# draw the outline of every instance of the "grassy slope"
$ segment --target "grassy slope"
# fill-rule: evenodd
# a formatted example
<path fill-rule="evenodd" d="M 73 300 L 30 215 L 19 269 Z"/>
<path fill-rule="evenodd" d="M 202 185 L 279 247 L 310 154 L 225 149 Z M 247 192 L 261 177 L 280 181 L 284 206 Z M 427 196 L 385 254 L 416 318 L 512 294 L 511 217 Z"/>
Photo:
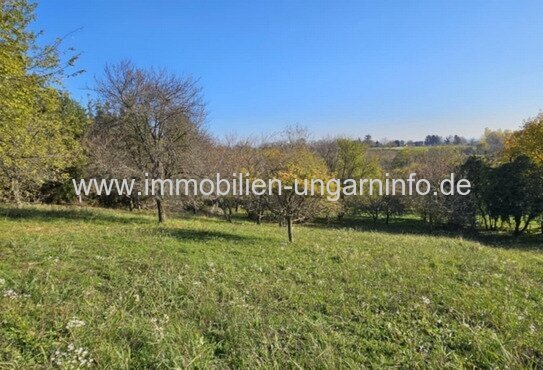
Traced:
<path fill-rule="evenodd" d="M 460 239 L 319 228 L 296 227 L 294 245 L 286 245 L 284 232 L 274 225 L 232 224 L 205 218 L 171 220 L 164 226 L 157 226 L 151 216 L 101 210 L 33 209 L 4 209 L 0 222 L 0 303 L 0 366 L 28 366 L 34 364 L 51 364 L 78 358 L 70 343 L 89 352 L 78 357 L 92 360 L 101 367 L 119 368 L 192 366 L 247 367 L 262 365 L 273 367 L 317 366 L 338 367 L 366 365 L 472 366 L 543 365 L 543 256 L 542 252 L 499 249 Z M 68 328 L 75 320 L 84 321 L 84 326 Z"/>

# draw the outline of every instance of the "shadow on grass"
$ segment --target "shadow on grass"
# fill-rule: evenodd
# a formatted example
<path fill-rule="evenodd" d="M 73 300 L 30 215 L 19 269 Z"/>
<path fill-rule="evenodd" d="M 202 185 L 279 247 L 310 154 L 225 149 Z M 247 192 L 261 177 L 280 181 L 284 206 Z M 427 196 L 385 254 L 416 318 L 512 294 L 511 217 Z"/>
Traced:
<path fill-rule="evenodd" d="M 361 231 L 374 231 L 393 234 L 420 235 L 452 237 L 461 237 L 465 239 L 475 241 L 488 246 L 509 249 L 534 250 L 543 251 L 543 234 L 527 234 L 519 237 L 515 237 L 509 233 L 501 232 L 481 232 L 446 230 L 438 228 L 434 228 L 418 219 L 409 217 L 393 218 L 388 225 L 381 220 L 376 222 L 368 218 L 346 218 L 340 221 L 336 219 L 327 221 L 323 219 L 316 220 L 310 227 L 334 229 L 349 228 Z M 0 218 L 10 219 L 35 220 L 49 222 L 60 220 L 65 221 L 80 221 L 106 223 L 131 224 L 143 224 L 156 225 L 156 222 L 150 219 L 144 213 L 124 214 L 117 215 L 96 209 L 88 209 L 76 207 L 68 208 L 16 208 L 8 206 L 0 206 Z M 243 241 L 258 240 L 258 237 L 241 235 L 232 233 L 208 230 L 175 228 L 163 228 L 161 232 L 176 239 L 198 241 L 219 240 L 239 242 Z M 219 216 L 199 218 L 210 222 L 217 223 L 224 222 Z M 189 219 L 195 216 L 180 213 L 176 218 Z"/>
<path fill-rule="evenodd" d="M 76 207 L 69 209 L 58 209 L 52 208 L 48 209 L 34 208 L 17 208 L 4 206 L 0 206 L 0 218 L 13 219 L 13 220 L 20 219 L 28 220 L 49 221 L 63 220 L 64 221 L 86 221 L 129 224 L 134 223 L 144 224 L 151 222 L 140 214 L 118 216 L 113 214 L 108 214 L 97 210 L 80 208 Z"/>
<path fill-rule="evenodd" d="M 319 219 L 311 226 L 325 228 L 350 228 L 361 231 L 373 231 L 394 234 L 420 235 L 450 237 L 455 238 L 461 237 L 467 240 L 475 241 L 487 246 L 508 249 L 535 250 L 543 251 L 543 235 L 539 234 L 526 234 L 516 237 L 506 232 L 492 232 L 465 230 L 449 230 L 442 228 L 434 227 L 416 218 L 398 218 L 392 219 L 388 225 L 382 220 L 375 222 L 368 218 L 346 218 L 340 221 Z"/>
<path fill-rule="evenodd" d="M 211 240 L 221 241 L 240 242 L 255 241 L 259 239 L 257 237 L 241 235 L 232 233 L 212 230 L 191 229 L 183 228 L 163 228 L 161 233 L 179 240 L 186 241 L 195 241 L 199 242 L 204 241 L 213 241 Z"/>

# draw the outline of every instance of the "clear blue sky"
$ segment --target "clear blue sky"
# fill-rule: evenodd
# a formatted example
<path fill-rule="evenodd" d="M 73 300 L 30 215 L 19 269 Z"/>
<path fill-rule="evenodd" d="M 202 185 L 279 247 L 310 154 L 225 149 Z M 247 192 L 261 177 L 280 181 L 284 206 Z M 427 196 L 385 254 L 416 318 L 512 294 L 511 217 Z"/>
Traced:
<path fill-rule="evenodd" d="M 369 133 L 376 139 L 387 138 L 417 139 L 431 133 L 443 135 L 458 133 L 470 137 L 479 137 L 485 127 L 513 129 L 543 108 L 543 2 L 503 1 L 272 1 L 83 1 L 49 0 L 39 2 L 37 27 L 45 30 L 45 40 L 84 27 L 67 39 L 66 46 L 73 46 L 83 53 L 78 66 L 87 71 L 84 75 L 69 81 L 66 86 L 82 102 L 90 92 L 85 90 L 103 70 L 104 65 L 128 58 L 140 66 L 160 66 L 180 74 L 191 74 L 201 79 L 209 109 L 208 129 L 218 136 L 229 133 L 244 135 L 275 132 L 286 125 L 297 123 L 310 128 L 315 137 L 344 134 L 357 137 Z"/>

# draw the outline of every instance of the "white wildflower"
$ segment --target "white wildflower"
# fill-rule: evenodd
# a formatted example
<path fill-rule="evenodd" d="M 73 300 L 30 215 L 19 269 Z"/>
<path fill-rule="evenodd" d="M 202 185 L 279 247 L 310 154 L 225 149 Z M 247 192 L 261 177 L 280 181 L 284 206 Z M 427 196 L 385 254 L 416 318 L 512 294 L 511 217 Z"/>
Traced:
<path fill-rule="evenodd" d="M 19 296 L 19 294 L 17 292 L 12 289 L 8 289 L 3 292 L 3 296 L 7 298 L 14 299 L 18 298 Z"/>
<path fill-rule="evenodd" d="M 1 286 L 5 285 L 5 281 L 6 283 L 5 279 L 1 278 L 0 279 L 0 286 Z"/>
<path fill-rule="evenodd" d="M 70 343 L 66 349 L 58 349 L 54 351 L 50 358 L 52 364 L 64 368 L 78 368 L 89 367 L 89 368 L 93 366 L 94 360 L 90 355 L 89 351 L 85 348 L 81 347 L 76 348 L 74 344 Z"/>
<path fill-rule="evenodd" d="M 158 338 L 163 340 L 165 332 L 164 325 L 169 322 L 170 318 L 167 314 L 164 314 L 162 318 L 151 318 L 150 320 L 153 326 L 153 330 Z"/>
<path fill-rule="evenodd" d="M 424 304 L 429 305 L 431 302 L 429 298 L 425 296 L 422 296 L 422 300 Z"/>
<path fill-rule="evenodd" d="M 74 318 L 67 323 L 66 328 L 66 329 L 71 330 L 69 329 L 81 327 L 85 325 L 85 322 L 81 320 Z"/>

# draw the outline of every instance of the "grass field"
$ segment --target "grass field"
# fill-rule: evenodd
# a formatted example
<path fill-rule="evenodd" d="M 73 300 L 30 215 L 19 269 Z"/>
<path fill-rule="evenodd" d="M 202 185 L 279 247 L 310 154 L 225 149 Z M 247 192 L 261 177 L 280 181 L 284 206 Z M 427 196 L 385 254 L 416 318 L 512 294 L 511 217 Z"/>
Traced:
<path fill-rule="evenodd" d="M 543 249 L 497 248 L 459 238 L 320 227 L 295 227 L 295 243 L 287 245 L 284 231 L 275 225 L 256 225 L 238 220 L 231 224 L 212 218 L 171 219 L 163 226 L 157 225 L 152 215 L 102 210 L 39 207 L 18 209 L 2 208 L 0 212 L 0 368 L 26 368 L 39 366 L 119 368 L 298 367 L 376 367 L 397 365 L 403 367 L 543 367 Z"/>

